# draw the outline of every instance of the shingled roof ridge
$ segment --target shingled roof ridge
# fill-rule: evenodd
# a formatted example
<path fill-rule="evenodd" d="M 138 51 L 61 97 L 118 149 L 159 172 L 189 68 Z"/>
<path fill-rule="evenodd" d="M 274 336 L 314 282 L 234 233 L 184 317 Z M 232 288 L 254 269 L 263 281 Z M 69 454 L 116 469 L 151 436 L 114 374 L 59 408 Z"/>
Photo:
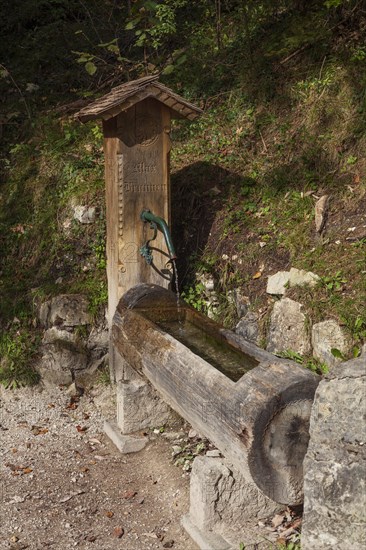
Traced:
<path fill-rule="evenodd" d="M 151 82 L 157 81 L 159 77 L 159 73 L 154 75 L 150 75 L 137 79 L 130 81 L 125 82 L 115 87 L 113 87 L 109 93 L 117 92 L 121 90 L 121 89 L 128 90 L 136 88 L 137 89 L 143 86 L 145 86 Z"/>

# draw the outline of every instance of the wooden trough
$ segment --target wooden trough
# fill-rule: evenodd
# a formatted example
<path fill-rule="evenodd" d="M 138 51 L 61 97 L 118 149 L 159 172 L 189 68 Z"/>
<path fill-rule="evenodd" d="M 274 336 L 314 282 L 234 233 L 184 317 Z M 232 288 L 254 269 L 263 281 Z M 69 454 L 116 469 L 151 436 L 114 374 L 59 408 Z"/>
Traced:
<path fill-rule="evenodd" d="M 217 447 L 248 479 L 256 484 L 262 492 L 276 502 L 292 505 L 300 504 L 303 499 L 303 481 L 302 464 L 308 443 L 308 431 L 311 406 L 319 378 L 295 363 L 281 359 L 251 344 L 202 315 L 183 302 L 177 309 L 176 296 L 171 292 L 154 284 L 141 284 L 132 288 L 121 298 L 113 320 L 112 337 L 114 345 L 128 364 L 151 382 L 166 402 L 193 426 L 199 432 L 211 440 Z"/>

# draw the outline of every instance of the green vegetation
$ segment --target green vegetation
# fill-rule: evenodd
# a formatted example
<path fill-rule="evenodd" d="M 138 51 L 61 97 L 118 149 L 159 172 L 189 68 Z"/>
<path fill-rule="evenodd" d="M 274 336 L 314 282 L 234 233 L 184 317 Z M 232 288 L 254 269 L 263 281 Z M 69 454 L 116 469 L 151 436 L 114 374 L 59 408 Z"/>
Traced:
<path fill-rule="evenodd" d="M 357 354 L 366 338 L 366 234 L 362 232 L 366 195 L 365 167 L 366 63 L 363 29 L 365 22 L 363 3 L 356 0 L 305 1 L 301 0 L 262 1 L 208 0 L 126 1 L 93 0 L 86 5 L 75 0 L 36 1 L 4 0 L 0 8 L 2 53 L 0 75 L 2 141 L 0 149 L 0 318 L 2 369 L 23 370 L 34 361 L 40 331 L 35 320 L 39 302 L 61 292 L 83 292 L 89 296 L 91 311 L 96 319 L 107 298 L 105 267 L 105 224 L 102 134 L 99 124 L 80 125 L 72 115 L 87 102 L 126 80 L 159 72 L 164 83 L 204 108 L 204 115 L 194 122 L 177 121 L 173 129 L 172 170 L 173 235 L 178 251 L 180 273 L 186 299 L 198 309 L 206 311 L 205 295 L 195 273 L 213 275 L 219 294 L 218 316 L 228 325 L 235 323 L 230 291 L 239 287 L 256 308 L 266 312 L 270 305 L 264 289 L 267 275 L 290 266 L 313 271 L 322 278 L 316 288 L 290 288 L 287 295 L 302 302 L 312 322 L 331 317 L 343 324 L 352 339 Z M 314 204 L 324 194 L 330 195 L 330 211 L 323 236 L 315 234 Z M 73 209 L 77 204 L 97 207 L 96 223 L 85 226 L 74 219 Z M 23 359 L 15 359 L 14 346 Z"/>
<path fill-rule="evenodd" d="M 312 357 L 305 357 L 298 353 L 291 350 L 286 351 L 278 354 L 277 355 L 284 358 L 290 359 L 294 361 L 308 369 L 319 374 L 326 374 L 329 370 L 325 364 L 320 362 L 316 359 Z"/>

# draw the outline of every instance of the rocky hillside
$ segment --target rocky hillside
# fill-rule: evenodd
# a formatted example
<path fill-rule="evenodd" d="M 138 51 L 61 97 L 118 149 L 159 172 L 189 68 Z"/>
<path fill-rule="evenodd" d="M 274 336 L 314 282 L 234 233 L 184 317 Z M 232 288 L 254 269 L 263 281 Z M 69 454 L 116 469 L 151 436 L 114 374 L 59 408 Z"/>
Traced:
<path fill-rule="evenodd" d="M 73 346 L 81 345 L 88 362 L 93 359 L 88 342 L 96 326 L 102 331 L 106 301 L 105 252 L 105 222 L 102 135 L 98 124 L 79 125 L 72 116 L 84 104 L 126 79 L 160 71 L 162 81 L 202 107 L 205 114 L 195 123 L 177 122 L 174 128 L 172 158 L 172 211 L 174 240 L 178 251 L 181 288 L 187 301 L 232 328 L 242 319 L 239 330 L 257 342 L 319 371 L 343 357 L 358 356 L 366 337 L 366 225 L 365 114 L 366 54 L 364 46 L 366 23 L 364 2 L 334 0 L 323 2 L 286 1 L 275 8 L 268 2 L 250 2 L 244 12 L 237 2 L 222 3 L 220 15 L 209 0 L 197 3 L 187 19 L 187 2 L 168 2 L 165 16 L 155 2 L 133 2 L 129 12 L 114 4 L 95 0 L 87 13 L 66 0 L 52 13 L 50 6 L 22 12 L 22 18 L 17 22 L 4 12 L 3 57 L 0 66 L 1 105 L 0 270 L 0 330 L 1 380 L 8 386 L 36 381 L 38 375 L 30 368 L 40 363 L 40 345 L 45 329 L 39 309 L 59 295 L 82 295 L 87 302 L 88 323 L 67 327 L 63 321 L 57 329 L 72 334 Z M 281 344 L 272 345 L 275 316 L 295 318 L 305 343 L 285 338 Z M 54 59 L 47 45 L 55 20 L 63 27 Z M 294 270 L 314 274 L 314 284 L 297 285 L 289 282 Z M 313 350 L 320 330 L 325 330 L 329 344 L 325 355 Z M 274 292 L 268 290 L 269 278 L 279 272 L 282 286 Z M 25 46 L 25 56 L 11 39 L 16 29 Z"/>

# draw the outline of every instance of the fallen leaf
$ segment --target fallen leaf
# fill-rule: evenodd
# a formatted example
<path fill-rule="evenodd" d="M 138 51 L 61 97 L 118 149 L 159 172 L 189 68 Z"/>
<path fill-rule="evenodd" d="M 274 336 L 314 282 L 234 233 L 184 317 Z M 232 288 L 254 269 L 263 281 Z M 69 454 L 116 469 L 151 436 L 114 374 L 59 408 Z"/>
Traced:
<path fill-rule="evenodd" d="M 256 272 L 254 276 L 251 278 L 255 279 L 259 279 L 262 275 L 262 272 L 258 271 L 259 272 Z"/>
<path fill-rule="evenodd" d="M 291 534 L 301 525 L 302 520 L 303 519 L 299 518 L 295 520 L 291 526 L 281 533 L 281 538 L 285 538 L 289 536 Z"/>
<path fill-rule="evenodd" d="M 36 426 L 32 426 L 32 431 L 33 435 L 37 436 L 39 435 L 43 435 L 47 433 L 48 433 L 49 430 L 47 428 L 43 428 Z"/>
<path fill-rule="evenodd" d="M 98 538 L 94 535 L 89 535 L 91 536 L 87 536 L 85 540 L 89 542 L 93 542 Z"/>
<path fill-rule="evenodd" d="M 33 470 L 34 469 L 28 467 L 26 468 L 25 468 L 22 470 L 23 474 L 28 474 L 32 472 Z"/>
<path fill-rule="evenodd" d="M 124 529 L 121 527 L 115 527 L 113 531 L 113 536 L 116 538 L 120 538 L 122 537 L 124 533 Z"/>
<path fill-rule="evenodd" d="M 282 524 L 284 520 L 285 516 L 282 514 L 277 514 L 272 518 L 271 522 L 273 526 L 274 527 L 276 528 Z"/>
<path fill-rule="evenodd" d="M 79 425 L 77 425 L 76 428 L 79 433 L 87 431 L 88 427 L 87 426 L 83 426 L 83 427 Z"/>
<path fill-rule="evenodd" d="M 106 517 L 111 518 L 114 516 L 114 512 L 110 511 L 106 511 L 105 514 Z"/>
<path fill-rule="evenodd" d="M 17 453 L 17 449 L 16 448 L 12 448 L 11 450 L 13 454 Z"/>
<path fill-rule="evenodd" d="M 13 503 L 23 503 L 26 499 L 25 495 L 24 497 L 23 497 L 16 495 L 8 502 Z"/>
<path fill-rule="evenodd" d="M 88 440 L 88 443 L 94 444 L 98 444 L 101 445 L 101 443 L 98 439 L 94 438 L 90 438 L 92 439 Z"/>
<path fill-rule="evenodd" d="M 152 532 L 153 533 L 142 533 L 143 536 L 146 536 L 150 538 L 156 539 L 158 538 L 156 534 Z"/>
<path fill-rule="evenodd" d="M 137 491 L 129 490 L 130 491 L 126 491 L 123 495 L 123 498 L 127 499 L 131 499 L 135 496 L 137 495 Z"/>
<path fill-rule="evenodd" d="M 15 471 L 19 469 L 19 467 L 11 463 L 5 463 L 5 466 L 9 468 L 13 471 Z"/>
<path fill-rule="evenodd" d="M 74 492 L 64 497 L 59 500 L 60 503 L 64 503 L 67 502 L 74 497 L 85 493 L 85 491 L 76 491 L 78 492 Z"/>

